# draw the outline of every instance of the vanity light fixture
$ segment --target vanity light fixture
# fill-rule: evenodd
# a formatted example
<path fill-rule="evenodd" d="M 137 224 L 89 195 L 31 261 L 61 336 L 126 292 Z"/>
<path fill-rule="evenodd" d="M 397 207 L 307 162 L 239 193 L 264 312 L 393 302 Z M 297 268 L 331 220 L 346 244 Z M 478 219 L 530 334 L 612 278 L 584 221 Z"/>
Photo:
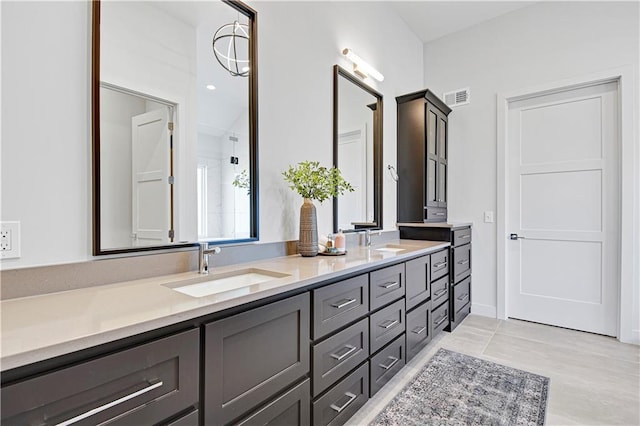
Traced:
<path fill-rule="evenodd" d="M 354 73 L 364 79 L 370 76 L 377 80 L 381 82 L 384 80 L 384 76 L 378 71 L 353 52 L 353 49 L 346 48 L 342 50 L 342 54 L 353 63 L 353 69 Z"/>
<path fill-rule="evenodd" d="M 238 57 L 239 51 L 248 53 L 249 39 L 249 26 L 236 21 L 232 23 L 226 24 L 217 29 L 213 37 L 212 46 L 215 58 L 220 64 L 224 68 L 234 77 L 247 77 L 249 74 L 249 59 L 243 59 Z M 226 46 L 223 41 L 227 43 Z"/>
<path fill-rule="evenodd" d="M 216 89 L 216 86 L 212 84 L 210 84 L 206 85 L 206 87 L 207 89 L 212 91 Z"/>

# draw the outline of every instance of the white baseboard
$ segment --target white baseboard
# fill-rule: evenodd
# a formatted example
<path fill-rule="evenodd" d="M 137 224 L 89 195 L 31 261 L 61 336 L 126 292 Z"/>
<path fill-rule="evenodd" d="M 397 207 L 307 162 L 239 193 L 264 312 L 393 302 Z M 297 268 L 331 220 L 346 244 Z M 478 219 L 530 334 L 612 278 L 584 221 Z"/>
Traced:
<path fill-rule="evenodd" d="M 628 343 L 638 345 L 640 345 L 640 330 L 632 330 L 631 333 L 631 337 L 630 341 L 626 341 L 620 340 L 624 343 Z"/>
<path fill-rule="evenodd" d="M 493 318 L 497 318 L 497 310 L 495 306 L 485 305 L 472 302 L 471 309 L 471 313 L 477 315 Z"/>

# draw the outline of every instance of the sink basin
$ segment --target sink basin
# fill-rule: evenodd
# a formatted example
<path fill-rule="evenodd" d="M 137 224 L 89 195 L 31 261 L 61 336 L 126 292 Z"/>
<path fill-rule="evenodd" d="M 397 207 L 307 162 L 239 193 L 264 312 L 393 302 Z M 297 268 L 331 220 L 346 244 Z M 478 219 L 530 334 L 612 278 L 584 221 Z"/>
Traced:
<path fill-rule="evenodd" d="M 255 268 L 249 268 L 241 270 L 225 273 L 211 275 L 207 275 L 183 281 L 165 284 L 163 285 L 176 291 L 194 297 L 203 297 L 223 293 L 233 292 L 226 295 L 230 297 L 236 297 L 259 290 L 251 286 L 281 278 L 291 276 L 287 274 Z"/>
<path fill-rule="evenodd" d="M 401 245 L 391 244 L 387 244 L 381 247 L 373 249 L 377 251 L 384 252 L 395 253 L 405 251 L 414 248 L 414 246 Z"/>

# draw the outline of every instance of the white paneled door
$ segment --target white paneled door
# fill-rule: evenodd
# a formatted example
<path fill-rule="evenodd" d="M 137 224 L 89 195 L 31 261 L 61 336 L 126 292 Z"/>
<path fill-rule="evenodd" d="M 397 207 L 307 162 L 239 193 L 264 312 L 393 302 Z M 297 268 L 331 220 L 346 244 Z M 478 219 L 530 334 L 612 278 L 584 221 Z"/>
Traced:
<path fill-rule="evenodd" d="M 507 199 L 509 240 L 507 244 L 508 258 L 507 284 L 509 317 L 527 320 L 613 336 L 617 336 L 619 221 L 618 112 L 617 82 L 612 82 L 527 98 L 509 103 L 507 137 L 508 163 Z"/>
<path fill-rule="evenodd" d="M 161 108 L 132 117 L 132 227 L 133 245 L 157 245 L 169 242 L 170 219 L 170 187 L 169 183 L 170 169 L 170 144 L 168 124 L 169 120 L 169 113 L 167 108 Z"/>

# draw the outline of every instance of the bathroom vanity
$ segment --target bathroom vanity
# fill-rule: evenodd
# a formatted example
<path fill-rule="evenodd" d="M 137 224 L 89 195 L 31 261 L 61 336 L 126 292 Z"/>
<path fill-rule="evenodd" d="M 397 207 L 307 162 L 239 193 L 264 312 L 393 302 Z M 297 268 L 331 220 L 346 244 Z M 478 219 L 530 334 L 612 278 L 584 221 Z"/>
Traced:
<path fill-rule="evenodd" d="M 440 264 L 449 254 L 448 242 L 398 240 L 389 245 L 351 248 L 346 256 L 305 258 L 291 256 L 219 268 L 209 277 L 219 283 L 231 277 L 260 281 L 195 297 L 179 291 L 190 285 L 207 285 L 194 272 L 3 301 L 2 368 L 2 424 L 168 424 L 173 425 L 218 424 L 343 424 L 438 333 L 448 325 L 448 286 L 439 289 L 439 280 L 448 282 L 449 268 Z"/>

